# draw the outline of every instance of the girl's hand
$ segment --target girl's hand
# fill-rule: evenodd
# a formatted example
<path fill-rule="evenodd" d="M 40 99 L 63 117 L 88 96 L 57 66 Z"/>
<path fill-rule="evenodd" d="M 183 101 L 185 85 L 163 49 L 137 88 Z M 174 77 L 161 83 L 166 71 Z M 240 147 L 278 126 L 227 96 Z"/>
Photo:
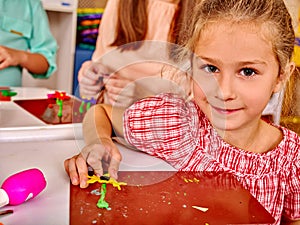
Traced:
<path fill-rule="evenodd" d="M 73 185 L 80 185 L 81 188 L 84 188 L 88 186 L 87 182 L 88 178 L 87 179 L 88 171 L 88 165 L 91 166 L 97 176 L 103 175 L 103 170 L 107 170 L 112 178 L 117 179 L 117 174 L 119 167 L 120 162 L 122 158 L 120 153 L 118 149 L 112 140 L 102 140 L 102 144 L 92 144 L 84 147 L 80 154 L 76 155 L 69 159 L 65 160 L 64 164 L 66 172 L 69 176 Z"/>
<path fill-rule="evenodd" d="M 101 144 L 92 144 L 84 147 L 81 152 L 82 157 L 86 160 L 87 164 L 91 166 L 93 168 L 95 175 L 99 176 L 99 177 L 103 175 L 104 174 L 103 170 L 107 170 L 111 177 L 117 179 L 117 174 L 122 157 L 118 149 L 111 139 L 107 140 L 105 139 L 101 139 Z"/>
<path fill-rule="evenodd" d="M 80 185 L 81 188 L 86 188 L 88 185 L 87 181 L 88 179 L 87 174 L 88 176 L 88 168 L 87 164 L 85 160 L 82 156 L 81 153 L 70 158 L 65 160 L 64 163 L 65 170 L 69 176 L 72 184 L 75 185 Z"/>
<path fill-rule="evenodd" d="M 103 81 L 103 77 L 109 76 L 108 75 L 108 70 L 106 67 L 99 63 L 94 63 L 91 61 L 87 61 L 82 64 L 82 65 L 78 73 L 78 77 L 80 94 L 83 97 L 92 97 L 96 98 L 104 84 Z"/>

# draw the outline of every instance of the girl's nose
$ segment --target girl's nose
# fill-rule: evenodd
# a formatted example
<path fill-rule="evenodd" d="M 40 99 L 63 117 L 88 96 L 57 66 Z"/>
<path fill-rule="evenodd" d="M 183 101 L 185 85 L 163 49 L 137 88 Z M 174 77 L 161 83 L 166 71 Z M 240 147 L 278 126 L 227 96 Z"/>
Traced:
<path fill-rule="evenodd" d="M 217 98 L 224 101 L 232 100 L 236 98 L 236 94 L 235 91 L 234 84 L 235 86 L 233 76 L 229 74 L 219 74 L 219 76 L 217 79 L 216 98 Z"/>

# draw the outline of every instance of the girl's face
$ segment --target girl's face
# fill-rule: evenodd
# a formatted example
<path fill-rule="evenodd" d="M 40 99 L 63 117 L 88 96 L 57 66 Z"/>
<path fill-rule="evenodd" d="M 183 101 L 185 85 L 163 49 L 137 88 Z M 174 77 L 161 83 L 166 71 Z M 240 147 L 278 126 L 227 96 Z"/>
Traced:
<path fill-rule="evenodd" d="M 201 35 L 196 48 L 193 60 L 193 88 L 195 101 L 206 115 L 216 129 L 224 131 L 238 130 L 252 126 L 257 126 L 260 120 L 261 114 L 274 92 L 279 91 L 282 83 L 279 72 L 279 65 L 275 55 L 272 49 L 272 42 L 262 35 L 261 27 L 250 24 L 235 24 L 222 22 L 215 24 L 209 25 Z"/>

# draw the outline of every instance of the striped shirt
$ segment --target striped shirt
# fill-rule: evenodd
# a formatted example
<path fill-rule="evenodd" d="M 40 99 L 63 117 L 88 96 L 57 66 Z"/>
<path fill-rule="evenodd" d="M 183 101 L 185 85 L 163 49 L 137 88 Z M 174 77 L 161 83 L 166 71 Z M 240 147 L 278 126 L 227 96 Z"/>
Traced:
<path fill-rule="evenodd" d="M 263 153 L 255 153 L 243 150 L 233 146 L 222 140 L 198 106 L 192 101 L 186 101 L 172 94 L 161 94 L 154 97 L 141 100 L 136 103 L 126 110 L 124 117 L 124 134 L 128 143 L 145 152 L 151 155 L 159 157 L 167 161 L 176 169 L 184 171 L 222 171 L 234 174 L 242 184 L 266 209 L 275 219 L 275 224 L 280 224 L 281 215 L 291 219 L 300 219 L 300 139 L 297 134 L 283 127 L 279 127 L 282 131 L 283 135 L 283 139 L 273 150 Z"/>

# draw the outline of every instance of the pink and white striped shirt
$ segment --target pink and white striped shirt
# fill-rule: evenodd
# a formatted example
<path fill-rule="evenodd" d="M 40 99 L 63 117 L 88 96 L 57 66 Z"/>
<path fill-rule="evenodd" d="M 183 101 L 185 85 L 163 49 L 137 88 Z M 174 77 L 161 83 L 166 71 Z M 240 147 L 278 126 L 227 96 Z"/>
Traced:
<path fill-rule="evenodd" d="M 218 135 L 196 103 L 192 101 L 186 101 L 179 97 L 172 94 L 161 94 L 154 97 L 144 99 L 137 102 L 125 111 L 124 118 L 124 134 L 128 143 L 145 152 L 151 155 L 159 157 L 170 163 L 174 168 L 184 171 L 221 171 L 233 173 L 243 185 L 271 214 L 275 219 L 275 224 L 280 224 L 281 216 L 284 215 L 288 218 L 293 219 L 300 219 L 300 139 L 297 134 L 283 127 L 279 127 L 283 133 L 283 139 L 276 148 L 265 153 L 255 153 L 246 151 L 230 145 L 222 140 Z"/>

